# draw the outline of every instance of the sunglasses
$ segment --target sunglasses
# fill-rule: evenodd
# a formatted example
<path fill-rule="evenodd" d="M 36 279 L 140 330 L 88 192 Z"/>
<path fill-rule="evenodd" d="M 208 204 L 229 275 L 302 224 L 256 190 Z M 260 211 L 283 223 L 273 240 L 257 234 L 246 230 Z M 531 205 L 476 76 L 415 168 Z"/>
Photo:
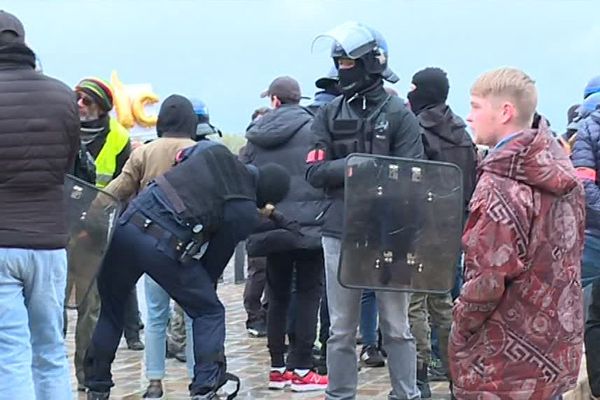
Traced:
<path fill-rule="evenodd" d="M 79 95 L 77 98 L 78 103 L 80 101 L 81 101 L 83 105 L 90 107 L 93 103 L 93 100 L 90 98 L 86 96 Z"/>

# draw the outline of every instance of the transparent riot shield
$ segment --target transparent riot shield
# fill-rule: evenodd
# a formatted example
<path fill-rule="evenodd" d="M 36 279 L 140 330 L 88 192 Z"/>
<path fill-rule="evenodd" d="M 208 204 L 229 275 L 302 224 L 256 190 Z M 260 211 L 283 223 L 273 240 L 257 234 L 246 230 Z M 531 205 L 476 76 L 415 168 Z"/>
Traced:
<path fill-rule="evenodd" d="M 75 308 L 82 303 L 90 291 L 100 267 L 103 258 L 107 250 L 122 205 L 116 198 L 88 183 L 70 175 L 65 175 L 64 192 L 68 218 L 69 240 L 67 248 L 68 262 L 68 281 L 65 304 L 67 308 Z"/>
<path fill-rule="evenodd" d="M 464 210 L 462 174 L 459 168 L 453 164 L 361 154 L 351 154 L 346 161 L 344 219 L 344 230 L 338 279 L 344 287 L 415 292 L 443 293 L 451 290 L 455 281 L 456 265 L 459 258 Z"/>

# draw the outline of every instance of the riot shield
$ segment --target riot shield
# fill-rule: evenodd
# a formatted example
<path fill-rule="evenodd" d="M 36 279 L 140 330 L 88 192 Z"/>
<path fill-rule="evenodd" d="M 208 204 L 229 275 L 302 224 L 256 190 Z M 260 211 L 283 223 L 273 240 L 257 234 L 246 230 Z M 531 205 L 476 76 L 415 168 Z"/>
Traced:
<path fill-rule="evenodd" d="M 343 287 L 414 292 L 444 293 L 450 291 L 455 281 L 456 265 L 459 258 L 464 210 L 464 204 L 461 171 L 456 165 L 445 163 L 361 154 L 352 154 L 346 158 L 344 218 L 344 229 L 338 278 Z"/>
<path fill-rule="evenodd" d="M 66 175 L 64 186 L 65 203 L 67 208 L 69 239 L 67 247 L 68 263 L 68 281 L 65 304 L 67 308 L 75 308 L 84 301 L 94 283 L 102 261 L 108 247 L 122 205 L 116 198 L 88 183 L 70 175 Z"/>

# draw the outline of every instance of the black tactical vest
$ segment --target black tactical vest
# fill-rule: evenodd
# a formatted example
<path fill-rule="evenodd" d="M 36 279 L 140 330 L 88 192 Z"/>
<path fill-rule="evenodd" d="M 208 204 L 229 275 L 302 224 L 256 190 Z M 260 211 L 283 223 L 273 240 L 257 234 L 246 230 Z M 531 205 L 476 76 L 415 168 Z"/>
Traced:
<path fill-rule="evenodd" d="M 209 233 L 219 226 L 225 201 L 233 199 L 243 199 L 256 201 L 256 178 L 224 145 L 205 140 L 184 151 L 183 158 L 179 163 L 155 181 L 165 194 L 173 206 L 175 211 L 185 222 L 189 226 L 202 225 L 205 231 Z"/>

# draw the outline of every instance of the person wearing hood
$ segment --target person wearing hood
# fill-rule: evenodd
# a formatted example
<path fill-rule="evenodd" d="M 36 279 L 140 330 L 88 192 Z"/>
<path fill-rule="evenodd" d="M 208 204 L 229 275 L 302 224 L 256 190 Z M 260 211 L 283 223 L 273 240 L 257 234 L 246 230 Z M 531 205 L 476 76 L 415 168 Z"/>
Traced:
<path fill-rule="evenodd" d="M 136 149 L 124 166 L 121 174 L 104 189 L 123 202 L 127 202 L 150 183 L 155 178 L 164 173 L 173 166 L 177 154 L 182 150 L 195 144 L 194 138 L 196 133 L 197 118 L 193 109 L 192 104 L 187 98 L 176 94 L 167 97 L 161 105 L 156 128 L 158 139 Z M 147 309 L 146 338 L 146 377 L 149 381 L 149 385 L 143 398 L 163 398 L 162 380 L 165 376 L 166 332 L 169 316 L 169 310 L 170 296 L 147 274 L 144 279 Z M 193 377 L 193 355 L 186 356 L 189 374 Z M 187 316 L 186 323 L 187 337 L 191 339 L 191 320 Z M 192 351 L 190 346 L 186 346 L 188 353 Z"/>
<path fill-rule="evenodd" d="M 421 128 L 425 154 L 428 160 L 453 163 L 461 168 L 463 179 L 464 209 L 466 214 L 471 196 L 475 187 L 477 154 L 475 145 L 467 131 L 465 122 L 457 115 L 453 113 L 451 109 L 446 103 L 449 91 L 449 83 L 446 72 L 438 68 L 426 68 L 414 74 L 412 81 L 412 89 L 407 96 Z M 413 293 L 411 299 L 409 314 L 412 332 L 415 337 L 417 346 L 417 379 L 422 398 L 431 398 L 431 393 L 428 381 L 428 368 L 432 358 L 431 335 L 431 326 L 435 327 L 439 345 L 440 356 L 443 368 L 447 371 L 447 348 L 452 319 L 452 310 L 453 300 L 451 294 L 431 294 Z M 457 289 L 460 290 L 461 269 L 459 265 L 457 273 Z"/>
<path fill-rule="evenodd" d="M 71 89 L 62 82 L 35 70 L 36 56 L 26 43 L 25 29 L 17 17 L 5 11 L 0 10 L 0 120 L 0 182 L 0 303 L 0 398 L 25 400 L 44 399 L 68 399 L 72 398 L 69 369 L 63 334 L 63 309 L 67 270 L 67 256 L 68 230 L 66 222 L 68 211 L 64 195 L 65 174 L 72 166 L 79 143 L 79 122 L 75 97 Z"/>
<path fill-rule="evenodd" d="M 583 348 L 583 308 L 580 269 L 585 221 L 585 205 L 584 190 L 568 157 L 543 121 L 538 129 L 530 129 L 537 104 L 537 92 L 534 81 L 522 71 L 511 68 L 502 68 L 485 73 L 477 79 L 471 90 L 471 111 L 467 119 L 472 129 L 477 143 L 490 146 L 490 152 L 479 167 L 480 176 L 471 201 L 471 207 L 463 238 L 465 257 L 465 283 L 454 307 L 452 328 L 449 343 L 449 360 L 454 396 L 458 399 L 490 398 L 515 399 L 558 399 L 577 384 Z"/>
<path fill-rule="evenodd" d="M 596 398 L 600 398 L 600 344 L 600 279 L 600 226 L 600 188 L 598 176 L 600 169 L 600 76 L 590 81 L 586 87 L 585 92 L 586 97 L 578 112 L 579 117 L 575 125 L 577 132 L 571 139 L 572 145 L 571 159 L 585 188 L 586 202 L 586 220 L 585 243 L 582 261 L 582 282 L 584 286 L 591 284 L 591 302 L 588 309 L 588 317 L 586 323 L 585 342 L 588 379 L 592 395 Z"/>
<path fill-rule="evenodd" d="M 376 155 L 419 159 L 423 157 L 423 148 L 419 127 L 415 117 L 399 97 L 388 94 L 384 88 L 384 79 L 394 84 L 399 79 L 388 66 L 389 53 L 387 43 L 380 33 L 365 24 L 349 22 L 332 29 L 328 35 L 334 39 L 331 51 L 331 57 L 338 72 L 341 95 L 322 108 L 312 125 L 313 145 L 306 158 L 308 166 L 306 178 L 313 187 L 324 189 L 332 205 L 323 210 L 324 217 L 322 241 L 325 259 L 327 297 L 331 323 L 330 336 L 327 343 L 327 366 L 329 382 L 325 398 L 329 400 L 356 398 L 358 362 L 355 352 L 356 330 L 359 324 L 362 290 L 345 288 L 338 280 L 343 234 L 346 158 L 350 153 L 367 153 Z M 383 344 L 388 356 L 387 360 L 392 388 L 390 399 L 416 399 L 420 397 L 416 382 L 416 350 L 408 319 L 409 293 L 377 291 L 376 295 Z M 364 38 L 363 42 L 347 39 Z"/>
<path fill-rule="evenodd" d="M 267 320 L 267 334 L 271 363 L 269 378 L 269 388 L 282 389 L 291 384 L 292 391 L 300 391 L 324 389 L 327 385 L 327 378 L 312 371 L 313 364 L 312 350 L 316 335 L 317 316 L 322 288 L 323 266 L 323 255 L 320 240 L 321 212 L 325 206 L 324 194 L 307 183 L 304 178 L 306 170 L 305 155 L 310 149 L 312 114 L 299 104 L 301 97 L 300 88 L 296 80 L 286 75 L 275 79 L 261 96 L 270 98 L 272 110 L 254 123 L 246 133 L 247 140 L 244 161 L 258 167 L 273 162 L 285 168 L 291 175 L 291 186 L 287 196 L 278 205 L 278 209 L 291 220 L 295 220 L 300 225 L 300 234 L 295 234 L 276 227 L 250 236 L 247 242 L 248 257 L 266 256 L 266 271 L 269 300 Z M 286 330 L 293 276 L 296 282 L 296 296 L 298 305 L 295 309 L 295 340 L 291 343 L 286 363 L 284 359 Z"/>

